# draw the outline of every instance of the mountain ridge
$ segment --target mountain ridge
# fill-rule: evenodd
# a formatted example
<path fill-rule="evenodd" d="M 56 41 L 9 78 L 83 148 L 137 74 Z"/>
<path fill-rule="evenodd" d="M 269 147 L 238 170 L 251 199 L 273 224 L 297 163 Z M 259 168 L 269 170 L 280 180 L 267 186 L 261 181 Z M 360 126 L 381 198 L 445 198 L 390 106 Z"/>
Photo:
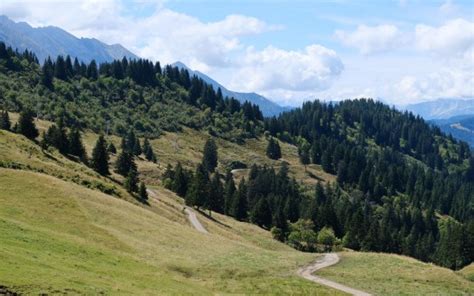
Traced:
<path fill-rule="evenodd" d="M 56 26 L 34 27 L 25 22 L 16 22 L 4 15 L 0 15 L 0 40 L 13 47 L 21 51 L 27 49 L 35 53 L 41 63 L 49 56 L 54 57 L 61 55 L 69 55 L 74 58 L 75 57 L 84 62 L 89 62 L 94 59 L 97 63 L 111 61 L 125 57 L 136 59 L 138 57 L 120 44 L 115 44 L 109 45 L 95 38 L 79 38 L 68 32 Z"/>
<path fill-rule="evenodd" d="M 442 119 L 447 119 L 451 118 L 455 116 L 464 115 L 474 114 L 474 99 L 472 98 L 459 99 L 453 98 L 444 98 L 431 101 L 427 101 L 398 107 L 402 110 L 406 110 L 410 111 L 415 114 L 422 116 L 425 120 Z"/>
<path fill-rule="evenodd" d="M 191 76 L 194 75 L 204 80 L 206 83 L 211 84 L 216 91 L 220 87 L 224 96 L 233 97 L 243 103 L 243 102 L 248 101 L 259 106 L 264 116 L 274 116 L 278 115 L 283 112 L 288 111 L 292 109 L 291 107 L 287 107 L 281 106 L 274 102 L 261 95 L 254 92 L 248 93 L 233 91 L 228 89 L 218 82 L 206 74 L 196 70 L 193 70 L 183 63 L 178 61 L 170 65 L 177 67 L 181 69 L 185 69 L 189 72 Z"/>

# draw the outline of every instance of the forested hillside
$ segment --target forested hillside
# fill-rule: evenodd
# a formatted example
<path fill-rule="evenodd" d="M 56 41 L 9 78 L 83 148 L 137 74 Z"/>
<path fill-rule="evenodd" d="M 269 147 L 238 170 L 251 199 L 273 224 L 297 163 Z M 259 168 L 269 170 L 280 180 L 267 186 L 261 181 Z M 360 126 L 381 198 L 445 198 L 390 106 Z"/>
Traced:
<path fill-rule="evenodd" d="M 93 61 L 87 65 L 67 57 L 58 57 L 53 61 L 48 59 L 41 68 L 32 53 L 18 53 L 0 43 L 0 90 L 1 106 L 9 111 L 22 113 L 22 118 L 35 116 L 56 122 L 55 128 L 41 137 L 44 144 L 60 149 L 65 129 L 69 129 L 70 140 L 78 137 L 73 132 L 88 130 L 123 137 L 115 170 L 126 178 L 124 185 L 130 192 L 137 192 L 139 188 L 130 188 L 128 181 L 137 179 L 133 159 L 143 152 L 136 147 L 137 137 L 158 138 L 165 131 L 179 131 L 185 127 L 207 132 L 212 137 L 242 144 L 250 138 L 263 137 L 268 141 L 267 156 L 271 159 L 284 158 L 279 143 L 286 142 L 297 146 L 302 169 L 311 163 L 321 166 L 325 172 L 337 176 L 337 182 L 318 183 L 311 191 L 304 190 L 308 185 L 290 176 L 286 162 L 275 168 L 258 163 L 249 163 L 248 175 L 238 180 L 233 171 L 216 171 L 220 156 L 214 140 L 207 140 L 201 164 L 196 167 L 183 167 L 178 161 L 161 176 L 164 185 L 185 199 L 188 205 L 223 213 L 243 221 L 249 221 L 272 231 L 274 237 L 304 251 L 313 251 L 339 244 L 355 250 L 390 252 L 405 254 L 457 270 L 473 261 L 474 247 L 474 160 L 468 145 L 446 136 L 438 129 L 426 124 L 424 120 L 409 113 L 403 113 L 371 100 L 346 101 L 336 104 L 327 104 L 316 101 L 276 117 L 264 119 L 257 106 L 227 98 L 197 77 L 190 77 L 188 71 L 143 60 L 124 60 L 98 65 Z M 96 166 L 99 154 L 119 153 L 98 140 L 90 165 L 103 176 L 108 174 Z M 245 169 L 247 165 L 236 161 L 230 169 Z M 19 124 L 10 129 L 26 134 L 20 119 Z"/>

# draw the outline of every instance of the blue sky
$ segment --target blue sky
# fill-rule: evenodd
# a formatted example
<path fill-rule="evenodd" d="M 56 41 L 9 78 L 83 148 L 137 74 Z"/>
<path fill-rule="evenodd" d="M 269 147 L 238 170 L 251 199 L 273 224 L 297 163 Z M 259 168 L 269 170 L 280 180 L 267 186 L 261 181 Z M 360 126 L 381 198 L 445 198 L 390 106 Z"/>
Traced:
<path fill-rule="evenodd" d="M 451 0 L 433 1 L 410 0 L 370 1 L 329 0 L 325 1 L 238 1 L 234 0 L 218 1 L 169 0 L 165 1 L 106 0 L 64 1 L 7 1 L 0 3 L 0 12 L 16 20 L 26 21 L 35 26 L 54 25 L 61 27 L 80 37 L 94 37 L 109 43 L 120 43 L 143 57 L 168 63 L 180 60 L 192 68 L 204 72 L 233 90 L 258 92 L 284 105 L 297 105 L 307 99 L 337 100 L 364 96 L 378 98 L 392 104 L 404 104 L 440 98 L 465 98 L 474 96 L 474 4 L 470 1 Z"/>

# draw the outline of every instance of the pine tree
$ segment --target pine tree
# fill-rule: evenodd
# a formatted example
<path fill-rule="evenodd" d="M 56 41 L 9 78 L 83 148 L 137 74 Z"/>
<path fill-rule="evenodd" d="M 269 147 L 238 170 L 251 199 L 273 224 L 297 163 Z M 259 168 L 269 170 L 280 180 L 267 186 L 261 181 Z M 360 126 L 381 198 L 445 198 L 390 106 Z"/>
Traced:
<path fill-rule="evenodd" d="M 87 156 L 86 151 L 83 144 L 80 132 L 77 128 L 72 128 L 69 133 L 68 139 L 69 145 L 69 153 L 72 155 L 79 157 L 80 161 L 87 162 Z"/>
<path fill-rule="evenodd" d="M 303 164 L 306 171 L 306 167 L 310 162 L 310 146 L 305 140 L 298 148 L 298 153 L 301 164 Z"/>
<path fill-rule="evenodd" d="M 278 141 L 277 142 L 274 138 L 270 138 L 268 143 L 266 151 L 266 155 L 271 159 L 277 160 L 281 158 L 281 150 Z"/>
<path fill-rule="evenodd" d="M 92 60 L 88 66 L 87 67 L 87 77 L 91 80 L 97 80 L 98 76 L 97 64 L 95 60 Z"/>
<path fill-rule="evenodd" d="M 232 216 L 236 219 L 240 221 L 243 221 L 247 219 L 248 215 L 247 196 L 246 198 L 247 187 L 244 180 L 243 178 L 239 184 L 238 190 L 235 191 L 230 212 Z"/>
<path fill-rule="evenodd" d="M 106 142 L 104 136 L 100 135 L 92 152 L 91 165 L 92 168 L 97 172 L 102 175 L 109 175 L 109 167 L 108 160 L 109 162 L 109 157 L 106 146 Z"/>
<path fill-rule="evenodd" d="M 115 146 L 112 142 L 110 142 L 107 149 L 110 154 L 116 154 L 117 152 L 117 150 Z"/>
<path fill-rule="evenodd" d="M 266 198 L 261 198 L 256 204 L 254 208 L 251 213 L 251 221 L 261 227 L 269 228 L 271 226 L 272 220 L 271 210 L 267 200 Z"/>
<path fill-rule="evenodd" d="M 63 80 L 67 80 L 67 76 L 65 60 L 64 60 L 63 56 L 58 56 L 56 60 L 54 71 L 54 76 L 59 79 Z"/>
<path fill-rule="evenodd" d="M 138 155 L 142 154 L 142 150 L 139 139 L 137 137 L 134 142 L 133 149 L 133 154 L 137 156 L 140 156 Z"/>
<path fill-rule="evenodd" d="M 115 163 L 115 171 L 119 174 L 125 177 L 128 175 L 130 170 L 132 169 L 136 169 L 136 165 L 133 159 L 133 155 L 128 151 L 122 151 L 117 158 L 117 159 Z"/>
<path fill-rule="evenodd" d="M 7 130 L 8 132 L 11 128 L 11 123 L 9 117 L 9 115 L 7 111 L 2 111 L 0 114 L 0 129 Z"/>
<path fill-rule="evenodd" d="M 225 179 L 224 194 L 224 214 L 229 215 L 231 210 L 234 194 L 236 190 L 235 185 L 235 181 L 234 183 L 232 172 L 228 171 Z"/>
<path fill-rule="evenodd" d="M 131 167 L 129 171 L 125 180 L 124 186 L 126 190 L 130 193 L 137 192 L 138 190 L 138 184 L 137 186 L 138 180 L 138 173 L 136 169 L 137 168 Z"/>
<path fill-rule="evenodd" d="M 145 138 L 143 146 L 143 153 L 145 154 L 145 158 L 149 161 L 151 161 L 156 162 L 156 158 L 154 153 L 153 150 L 152 146 L 150 144 L 149 140 L 146 138 Z"/>
<path fill-rule="evenodd" d="M 48 58 L 43 65 L 42 68 L 41 83 L 46 87 L 51 90 L 55 89 L 54 88 L 53 82 L 54 72 L 53 65 L 51 60 L 48 56 Z"/>
<path fill-rule="evenodd" d="M 208 209 L 219 213 L 223 213 L 224 202 L 223 199 L 223 189 L 219 174 L 215 173 L 212 178 L 210 182 L 208 200 Z M 211 216 L 211 211 L 210 214 Z"/>
<path fill-rule="evenodd" d="M 209 172 L 214 172 L 215 168 L 217 167 L 218 161 L 218 154 L 217 147 L 213 139 L 208 139 L 205 144 L 203 154 L 202 164 L 206 171 Z"/>
<path fill-rule="evenodd" d="M 44 141 L 48 146 L 52 146 L 59 150 L 60 153 L 64 154 L 68 154 L 69 152 L 69 141 L 62 120 L 58 120 L 58 124 L 54 124 L 48 128 L 47 132 L 46 133 Z"/>
<path fill-rule="evenodd" d="M 141 182 L 140 184 L 139 191 L 139 195 L 140 199 L 144 201 L 148 200 L 148 196 L 147 189 L 144 183 L 145 182 Z"/>
<path fill-rule="evenodd" d="M 187 192 L 188 186 L 188 179 L 184 170 L 179 162 L 178 162 L 174 170 L 172 189 L 178 196 L 185 197 Z"/>
<path fill-rule="evenodd" d="M 194 175 L 192 179 L 186 195 L 186 204 L 191 206 L 195 206 L 199 209 L 207 204 L 208 193 L 209 179 L 207 172 L 204 168 L 202 164 L 199 164 Z"/>
<path fill-rule="evenodd" d="M 17 127 L 17 132 L 32 140 L 34 140 L 37 136 L 38 138 L 39 133 L 33 121 L 33 112 L 29 110 L 24 110 L 26 111 L 21 112 Z"/>

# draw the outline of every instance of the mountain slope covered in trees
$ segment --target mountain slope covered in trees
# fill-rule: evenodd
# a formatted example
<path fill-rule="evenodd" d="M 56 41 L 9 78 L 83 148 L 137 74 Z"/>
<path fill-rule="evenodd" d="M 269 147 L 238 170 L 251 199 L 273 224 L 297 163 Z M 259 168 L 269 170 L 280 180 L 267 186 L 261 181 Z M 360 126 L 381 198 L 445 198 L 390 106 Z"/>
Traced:
<path fill-rule="evenodd" d="M 431 127 L 424 120 L 409 113 L 403 113 L 371 100 L 346 101 L 336 104 L 326 104 L 315 101 L 276 117 L 264 119 L 259 108 L 249 103 L 242 104 L 233 98 L 224 97 L 220 91 L 184 70 L 169 66 L 162 69 L 160 65 L 146 60 L 120 60 L 98 66 L 95 62 L 84 64 L 62 57 L 47 62 L 40 68 L 35 57 L 28 52 L 19 54 L 3 46 L 0 50 L 0 93 L 4 108 L 56 121 L 71 129 L 89 129 L 98 133 L 110 133 L 125 138 L 120 153 L 130 153 L 126 140 L 132 133 L 141 137 L 157 138 L 168 132 L 178 132 L 187 128 L 207 133 L 212 138 L 229 140 L 239 146 L 250 140 L 262 137 L 268 144 L 267 156 L 275 160 L 286 157 L 280 146 L 290 144 L 297 149 L 301 164 L 299 170 L 308 175 L 308 166 L 320 166 L 328 174 L 337 175 L 337 182 L 318 183 L 310 190 L 290 173 L 291 168 L 282 160 L 277 168 L 252 160 L 242 163 L 237 155 L 234 163 L 218 171 L 220 156 L 218 147 L 209 141 L 202 160 L 192 166 L 179 163 L 170 164 L 161 177 L 164 185 L 177 193 L 190 205 L 229 215 L 241 221 L 249 221 L 272 231 L 274 237 L 298 249 L 313 251 L 339 244 L 357 250 L 401 253 L 457 270 L 472 261 L 474 237 L 473 204 L 474 161 L 467 144 L 445 136 L 438 128 Z M 130 175 L 130 164 L 125 170 L 117 169 L 129 181 L 137 178 Z M 236 178 L 236 172 L 225 169 L 247 169 L 245 178 Z M 22 123 L 14 129 L 21 132 Z"/>

